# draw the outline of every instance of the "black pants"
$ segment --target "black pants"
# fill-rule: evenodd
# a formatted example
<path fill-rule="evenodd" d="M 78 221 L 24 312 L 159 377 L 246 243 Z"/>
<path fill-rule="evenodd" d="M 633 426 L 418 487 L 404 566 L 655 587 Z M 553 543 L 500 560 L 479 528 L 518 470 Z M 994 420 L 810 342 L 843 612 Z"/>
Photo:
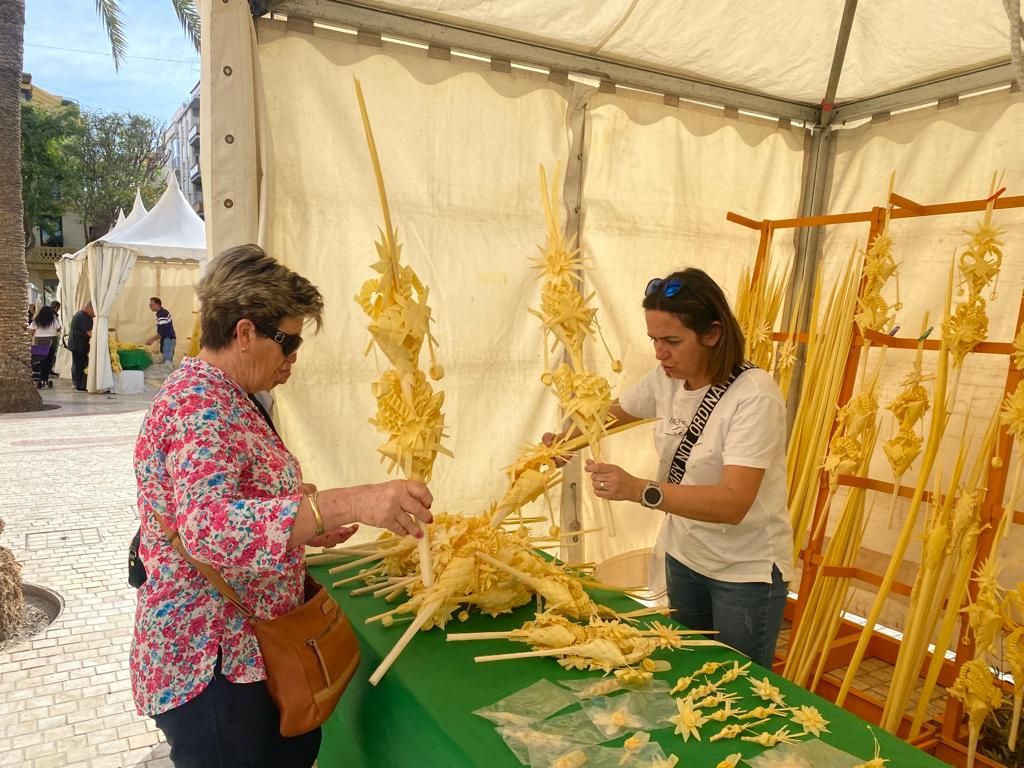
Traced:
<path fill-rule="evenodd" d="M 231 683 L 222 675 L 219 661 L 212 681 L 200 695 L 181 706 L 154 717 L 156 724 L 164 734 L 171 748 L 170 758 L 175 768 L 310 768 L 317 757 L 321 740 L 320 728 L 298 737 L 281 737 L 279 730 L 279 711 L 270 697 L 264 682 L 241 684 Z"/>
<path fill-rule="evenodd" d="M 88 351 L 82 352 L 72 351 L 72 380 L 76 389 L 82 390 L 86 389 L 87 382 L 86 369 L 88 367 L 89 355 Z"/>
<path fill-rule="evenodd" d="M 57 347 L 56 338 L 51 344 L 50 351 L 46 361 L 46 381 L 52 376 L 54 368 L 57 351 Z"/>

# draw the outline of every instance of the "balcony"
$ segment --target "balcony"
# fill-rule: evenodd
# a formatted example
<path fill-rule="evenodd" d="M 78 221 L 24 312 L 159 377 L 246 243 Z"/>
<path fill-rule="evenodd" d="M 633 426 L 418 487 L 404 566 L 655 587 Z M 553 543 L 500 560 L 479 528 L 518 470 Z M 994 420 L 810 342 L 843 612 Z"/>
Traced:
<path fill-rule="evenodd" d="M 200 166 L 198 161 L 192 164 L 189 170 L 189 178 L 193 183 L 197 183 L 201 177 Z"/>
<path fill-rule="evenodd" d="M 199 123 L 197 122 L 189 129 L 187 139 L 189 145 L 197 149 L 199 145 Z"/>
<path fill-rule="evenodd" d="M 38 246 L 27 252 L 26 257 L 27 263 L 38 264 L 54 264 L 63 256 L 73 253 L 72 249 L 64 247 L 46 246 Z"/>

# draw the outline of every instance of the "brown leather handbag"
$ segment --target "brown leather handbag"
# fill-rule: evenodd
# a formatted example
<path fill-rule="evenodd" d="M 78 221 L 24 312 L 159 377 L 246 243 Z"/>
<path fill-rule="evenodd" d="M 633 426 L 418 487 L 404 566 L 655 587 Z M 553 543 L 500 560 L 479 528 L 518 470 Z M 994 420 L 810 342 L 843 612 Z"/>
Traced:
<path fill-rule="evenodd" d="M 257 619 L 242 603 L 236 591 L 209 565 L 193 559 L 186 551 L 177 533 L 168 527 L 160 515 L 155 515 L 165 535 L 181 556 L 200 571 L 221 594 L 245 615 L 256 636 L 266 669 L 268 690 L 280 713 L 280 734 L 285 737 L 296 736 L 317 728 L 329 717 L 359 665 L 360 655 L 358 640 L 348 619 L 322 586 L 306 574 L 304 603 L 286 614 L 267 620 Z"/>

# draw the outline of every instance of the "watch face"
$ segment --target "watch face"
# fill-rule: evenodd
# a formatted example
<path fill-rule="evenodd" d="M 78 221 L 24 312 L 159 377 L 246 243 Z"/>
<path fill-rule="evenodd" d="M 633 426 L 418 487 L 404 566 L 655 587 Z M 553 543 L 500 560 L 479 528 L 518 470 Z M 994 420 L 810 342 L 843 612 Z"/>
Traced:
<path fill-rule="evenodd" d="M 648 506 L 655 507 L 661 503 L 663 495 L 659 486 L 655 485 L 651 485 L 644 489 L 643 499 Z"/>

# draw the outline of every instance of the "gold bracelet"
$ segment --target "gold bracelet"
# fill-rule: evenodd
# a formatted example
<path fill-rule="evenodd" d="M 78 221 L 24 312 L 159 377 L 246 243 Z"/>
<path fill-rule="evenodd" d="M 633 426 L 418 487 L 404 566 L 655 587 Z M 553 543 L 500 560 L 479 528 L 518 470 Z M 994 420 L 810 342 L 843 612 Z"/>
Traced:
<path fill-rule="evenodd" d="M 313 491 L 315 492 L 305 494 L 308 500 L 315 519 L 316 529 L 316 536 L 322 536 L 325 532 L 325 526 L 318 502 L 318 491 Z"/>

